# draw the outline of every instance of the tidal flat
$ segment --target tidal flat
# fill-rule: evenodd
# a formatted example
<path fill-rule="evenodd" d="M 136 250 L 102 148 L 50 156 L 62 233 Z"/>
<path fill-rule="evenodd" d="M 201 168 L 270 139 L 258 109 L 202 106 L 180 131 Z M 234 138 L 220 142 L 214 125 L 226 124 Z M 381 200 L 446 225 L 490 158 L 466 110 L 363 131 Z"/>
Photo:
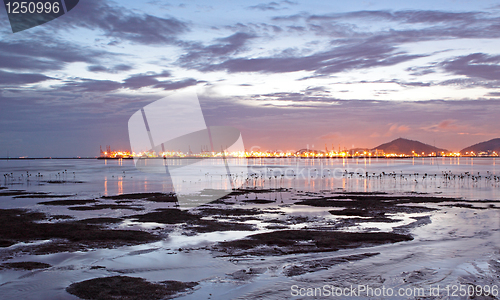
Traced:
<path fill-rule="evenodd" d="M 184 207 L 176 201 L 170 191 L 159 188 L 161 183 L 149 180 L 147 189 L 136 184 L 145 180 L 132 170 L 121 171 L 122 166 L 112 166 L 104 173 L 108 179 L 103 188 L 103 181 L 96 174 L 82 175 L 62 184 L 34 183 L 4 184 L 0 190 L 0 291 L 4 299 L 205 299 L 273 299 L 294 298 L 292 287 L 321 288 L 326 285 L 340 287 L 363 285 L 390 288 L 426 288 L 432 285 L 500 286 L 500 200 L 497 196 L 498 184 L 492 181 L 469 184 L 448 182 L 438 178 L 421 185 L 402 183 L 392 175 L 383 182 L 376 178 L 344 178 L 327 186 L 328 180 L 320 177 L 305 183 L 278 183 L 268 181 L 267 185 L 243 185 L 217 200 L 192 207 Z M 114 174 L 116 180 L 110 182 L 107 172 Z M 394 299 L 419 299 L 405 296 Z M 393 188 L 394 180 L 400 189 Z"/>

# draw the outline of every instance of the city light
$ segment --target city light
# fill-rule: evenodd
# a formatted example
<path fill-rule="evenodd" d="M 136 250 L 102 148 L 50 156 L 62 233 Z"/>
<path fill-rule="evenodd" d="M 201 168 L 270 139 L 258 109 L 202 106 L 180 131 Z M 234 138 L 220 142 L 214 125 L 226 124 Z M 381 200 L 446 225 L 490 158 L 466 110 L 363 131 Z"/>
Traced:
<path fill-rule="evenodd" d="M 412 150 L 412 154 L 396 153 L 389 153 L 379 150 L 356 152 L 347 150 L 341 151 L 322 151 L 312 150 L 290 151 L 236 151 L 232 152 L 226 151 L 214 152 L 204 151 L 199 153 L 175 151 L 167 151 L 158 153 L 147 151 L 136 153 L 125 150 L 119 151 L 112 151 L 108 146 L 106 151 L 101 151 L 100 158 L 146 158 L 219 158 L 223 157 L 238 158 L 291 158 L 295 157 L 302 158 L 351 158 L 356 157 L 365 158 L 401 158 L 424 157 L 450 157 L 473 156 L 499 156 L 496 152 L 489 153 L 483 152 L 477 154 L 473 152 L 462 154 L 458 152 L 424 153 L 426 152 L 417 153 Z"/>

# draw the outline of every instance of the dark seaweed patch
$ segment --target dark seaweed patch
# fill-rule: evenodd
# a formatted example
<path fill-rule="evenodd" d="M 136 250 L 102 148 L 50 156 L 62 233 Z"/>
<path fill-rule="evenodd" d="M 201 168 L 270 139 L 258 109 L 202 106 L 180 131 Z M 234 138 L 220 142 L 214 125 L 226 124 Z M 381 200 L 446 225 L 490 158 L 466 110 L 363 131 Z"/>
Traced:
<path fill-rule="evenodd" d="M 37 204 L 44 205 L 63 206 L 82 205 L 90 203 L 94 203 L 98 201 L 94 200 L 95 199 L 89 199 L 87 200 L 60 200 L 48 201 L 40 202 Z"/>
<path fill-rule="evenodd" d="M 15 269 L 29 270 L 40 269 L 50 268 L 51 266 L 50 264 L 38 262 L 33 262 L 27 261 L 29 262 L 23 262 L 3 263 L 1 266 L 2 268 Z"/>
<path fill-rule="evenodd" d="M 352 261 L 356 261 L 373 256 L 380 254 L 381 253 L 365 253 L 361 254 L 340 257 L 311 260 L 302 261 L 299 263 L 293 264 L 285 268 L 284 274 L 289 277 L 300 275 L 307 273 L 314 272 L 327 269 L 333 266 L 338 264 Z"/>
<path fill-rule="evenodd" d="M 30 193 L 23 190 L 12 190 L 8 191 L 2 192 L 0 193 L 0 197 L 3 196 L 13 196 L 30 195 L 45 195 L 48 193 L 41 193 L 43 192 L 35 193 Z"/>
<path fill-rule="evenodd" d="M 234 241 L 222 242 L 218 243 L 218 250 L 226 252 L 232 255 L 267 255 L 271 254 L 278 255 L 301 253 L 336 251 L 340 249 L 354 248 L 364 246 L 368 246 L 412 240 L 413 238 L 408 235 L 381 232 L 377 233 L 359 233 L 332 231 L 306 230 L 284 230 L 251 235 L 246 238 Z"/>
<path fill-rule="evenodd" d="M 164 299 L 177 293 L 187 291 L 195 287 L 199 283 L 193 282 L 167 281 L 156 283 L 149 282 L 141 278 L 124 276 L 114 276 L 112 277 L 96 278 L 72 284 L 66 289 L 67 292 L 83 299 L 107 299 L 148 300 Z"/>
<path fill-rule="evenodd" d="M 254 226 L 250 224 L 243 223 L 237 222 L 222 222 L 211 220 L 205 220 L 201 219 L 194 222 L 190 222 L 186 225 L 186 229 L 195 231 L 199 233 L 203 233 L 221 231 L 251 231 L 256 230 Z"/>
<path fill-rule="evenodd" d="M 385 218 L 385 213 L 420 213 L 433 211 L 437 209 L 420 206 L 408 205 L 401 205 L 403 204 L 426 203 L 437 203 L 449 201 L 459 201 L 454 198 L 433 197 L 415 196 L 396 196 L 376 195 L 370 194 L 366 195 L 362 194 L 353 194 L 349 195 L 338 195 L 320 198 L 307 199 L 294 203 L 297 205 L 305 205 L 319 207 L 333 207 L 344 208 L 344 210 L 338 211 L 330 211 L 331 214 L 336 215 L 354 216 L 380 218 Z"/>
<path fill-rule="evenodd" d="M 83 181 L 73 181 L 57 180 L 51 180 L 47 181 L 43 181 L 43 182 L 51 184 L 57 184 L 74 183 L 83 183 Z"/>
<path fill-rule="evenodd" d="M 252 194 L 262 194 L 266 193 L 285 192 L 289 190 L 285 188 L 272 189 L 268 189 L 246 188 L 239 188 L 237 189 L 233 189 L 232 192 L 219 198 L 219 199 L 211 202 L 209 203 L 214 204 L 219 203 L 221 199 L 228 199 L 232 197 L 237 197 L 241 195 Z M 219 192 L 216 190 L 211 190 L 207 189 L 202 192 L 202 194 L 213 194 Z"/>
<path fill-rule="evenodd" d="M 262 199 L 255 199 L 251 200 L 244 200 L 245 203 L 260 204 L 265 204 L 274 203 L 277 201 Z"/>
<path fill-rule="evenodd" d="M 458 203 L 457 204 L 453 204 L 439 205 L 442 206 L 451 207 L 466 208 L 473 209 L 484 210 L 488 209 L 489 208 L 495 208 L 495 207 L 490 205 L 488 208 L 487 207 L 473 206 L 472 204 L 468 204 Z"/>
<path fill-rule="evenodd" d="M 184 210 L 176 209 L 158 209 L 154 212 L 141 215 L 135 215 L 131 218 L 141 222 L 152 222 L 164 224 L 179 224 L 186 223 L 185 228 L 189 230 L 195 231 L 200 233 L 204 232 L 227 231 L 238 231 L 255 230 L 253 225 L 236 222 L 222 222 L 214 220 L 204 220 L 201 215 L 196 215 Z"/>
<path fill-rule="evenodd" d="M 200 216 L 192 214 L 187 211 L 178 209 L 158 209 L 154 212 L 140 215 L 135 215 L 131 217 L 140 222 L 152 222 L 164 224 L 175 224 L 184 223 L 190 221 L 196 221 L 200 219 Z"/>
<path fill-rule="evenodd" d="M 67 198 L 72 196 L 74 195 L 58 195 L 46 194 L 42 194 L 34 193 L 36 194 L 32 194 L 16 196 L 13 198 Z"/>
<path fill-rule="evenodd" d="M 351 218 L 350 221 L 361 222 L 380 222 L 389 223 L 398 222 L 402 220 L 396 219 L 392 219 L 386 216 L 384 212 L 377 210 L 364 209 L 352 208 L 340 210 L 333 210 L 329 211 L 332 215 L 341 216 L 354 216 L 359 217 L 357 218 Z M 360 217 L 365 217 L 363 218 L 358 218 Z"/>
<path fill-rule="evenodd" d="M 91 218 L 75 221 L 79 223 L 90 224 L 105 224 L 120 223 L 124 220 L 120 218 L 100 217 L 102 218 Z"/>
<path fill-rule="evenodd" d="M 0 247 L 8 247 L 13 245 L 17 243 L 15 241 L 5 240 L 1 239 L 3 240 L 0 240 Z"/>
<path fill-rule="evenodd" d="M 164 194 L 166 193 L 134 193 L 130 194 L 123 194 L 112 196 L 103 196 L 102 199 L 121 200 L 125 199 L 128 200 L 141 199 L 143 200 L 157 202 L 177 202 L 177 198 L 174 193 Z"/>
<path fill-rule="evenodd" d="M 127 230 L 112 230 L 104 229 L 100 226 L 84 223 L 80 221 L 67 221 L 52 223 L 44 223 L 38 222 L 49 219 L 45 214 L 37 212 L 32 212 L 19 209 L 8 209 L 4 210 L 0 210 L 0 240 L 4 241 L 5 246 L 16 242 L 27 242 L 35 240 L 58 239 L 63 240 L 43 245 L 35 246 L 42 252 L 40 249 L 45 249 L 49 252 L 55 252 L 80 250 L 88 246 L 112 247 L 117 245 L 138 244 L 154 241 L 159 239 L 159 237 L 149 233 L 141 231 Z"/>
<path fill-rule="evenodd" d="M 204 216 L 233 216 L 254 215 L 258 215 L 263 213 L 264 212 L 258 209 L 245 209 L 237 208 L 229 209 L 223 208 L 225 209 L 213 208 L 200 208 L 198 211 Z"/>
<path fill-rule="evenodd" d="M 85 211 L 92 210 L 113 209 L 126 209 L 133 210 L 137 211 L 144 210 L 143 208 L 139 207 L 132 206 L 120 204 L 95 204 L 97 205 L 85 206 L 75 206 L 67 208 L 70 210 Z"/>

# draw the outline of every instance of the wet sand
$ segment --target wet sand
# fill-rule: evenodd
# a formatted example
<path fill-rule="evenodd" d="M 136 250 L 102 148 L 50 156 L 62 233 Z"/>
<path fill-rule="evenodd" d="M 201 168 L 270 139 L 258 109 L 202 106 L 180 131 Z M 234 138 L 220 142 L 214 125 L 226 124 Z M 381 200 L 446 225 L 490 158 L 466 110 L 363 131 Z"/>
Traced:
<path fill-rule="evenodd" d="M 359 193 L 342 191 L 302 192 L 291 189 L 239 189 L 224 198 L 189 210 L 179 209 L 170 194 L 150 193 L 116 195 L 85 199 L 75 196 L 31 193 L 23 190 L 2 189 L 1 197 L 52 198 L 37 204 L 35 209 L 0 209 L 0 248 L 2 289 L 9 298 L 30 296 L 33 281 L 51 284 L 35 287 L 43 291 L 40 299 L 81 297 L 109 299 L 119 294 L 124 299 L 139 299 L 138 290 L 145 291 L 144 299 L 159 299 L 177 297 L 185 299 L 260 299 L 278 299 L 290 297 L 291 285 L 309 286 L 363 284 L 411 287 L 434 283 L 495 284 L 500 273 L 499 221 L 500 201 L 482 199 L 477 201 L 426 194 Z M 57 214 L 38 211 L 47 207 L 57 208 Z M 165 205 L 160 208 L 148 207 L 149 202 Z"/>

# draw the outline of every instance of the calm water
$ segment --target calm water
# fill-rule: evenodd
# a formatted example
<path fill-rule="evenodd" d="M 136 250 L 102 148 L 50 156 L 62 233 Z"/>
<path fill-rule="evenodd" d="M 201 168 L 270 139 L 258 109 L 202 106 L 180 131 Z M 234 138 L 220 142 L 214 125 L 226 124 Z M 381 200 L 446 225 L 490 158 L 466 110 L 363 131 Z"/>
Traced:
<path fill-rule="evenodd" d="M 231 173 L 235 187 L 279 188 L 289 188 L 305 191 L 337 190 L 372 192 L 371 191 L 440 193 L 444 196 L 462 197 L 468 199 L 499 199 L 500 184 L 493 178 L 500 175 L 496 158 L 427 158 L 405 159 L 266 159 L 232 160 L 231 165 Z M 0 174 L 12 173 L 12 177 L 3 179 L 2 185 L 25 190 L 68 194 L 76 194 L 80 197 L 95 197 L 127 193 L 152 192 L 171 192 L 180 188 L 195 193 L 206 188 L 230 190 L 225 169 L 214 169 L 210 160 L 204 160 L 199 169 L 195 168 L 184 178 L 179 178 L 173 182 L 166 174 L 151 174 L 140 172 L 135 168 L 133 160 L 0 160 Z M 45 182 L 50 180 L 69 181 L 77 181 L 82 183 L 50 184 Z M 446 180 L 443 176 L 444 171 L 456 177 Z M 482 177 L 476 180 L 470 176 L 460 177 L 467 173 Z M 27 180 L 26 176 L 27 172 L 32 176 Z M 44 177 L 37 177 L 38 173 Z M 390 172 L 396 176 L 389 176 Z"/>

